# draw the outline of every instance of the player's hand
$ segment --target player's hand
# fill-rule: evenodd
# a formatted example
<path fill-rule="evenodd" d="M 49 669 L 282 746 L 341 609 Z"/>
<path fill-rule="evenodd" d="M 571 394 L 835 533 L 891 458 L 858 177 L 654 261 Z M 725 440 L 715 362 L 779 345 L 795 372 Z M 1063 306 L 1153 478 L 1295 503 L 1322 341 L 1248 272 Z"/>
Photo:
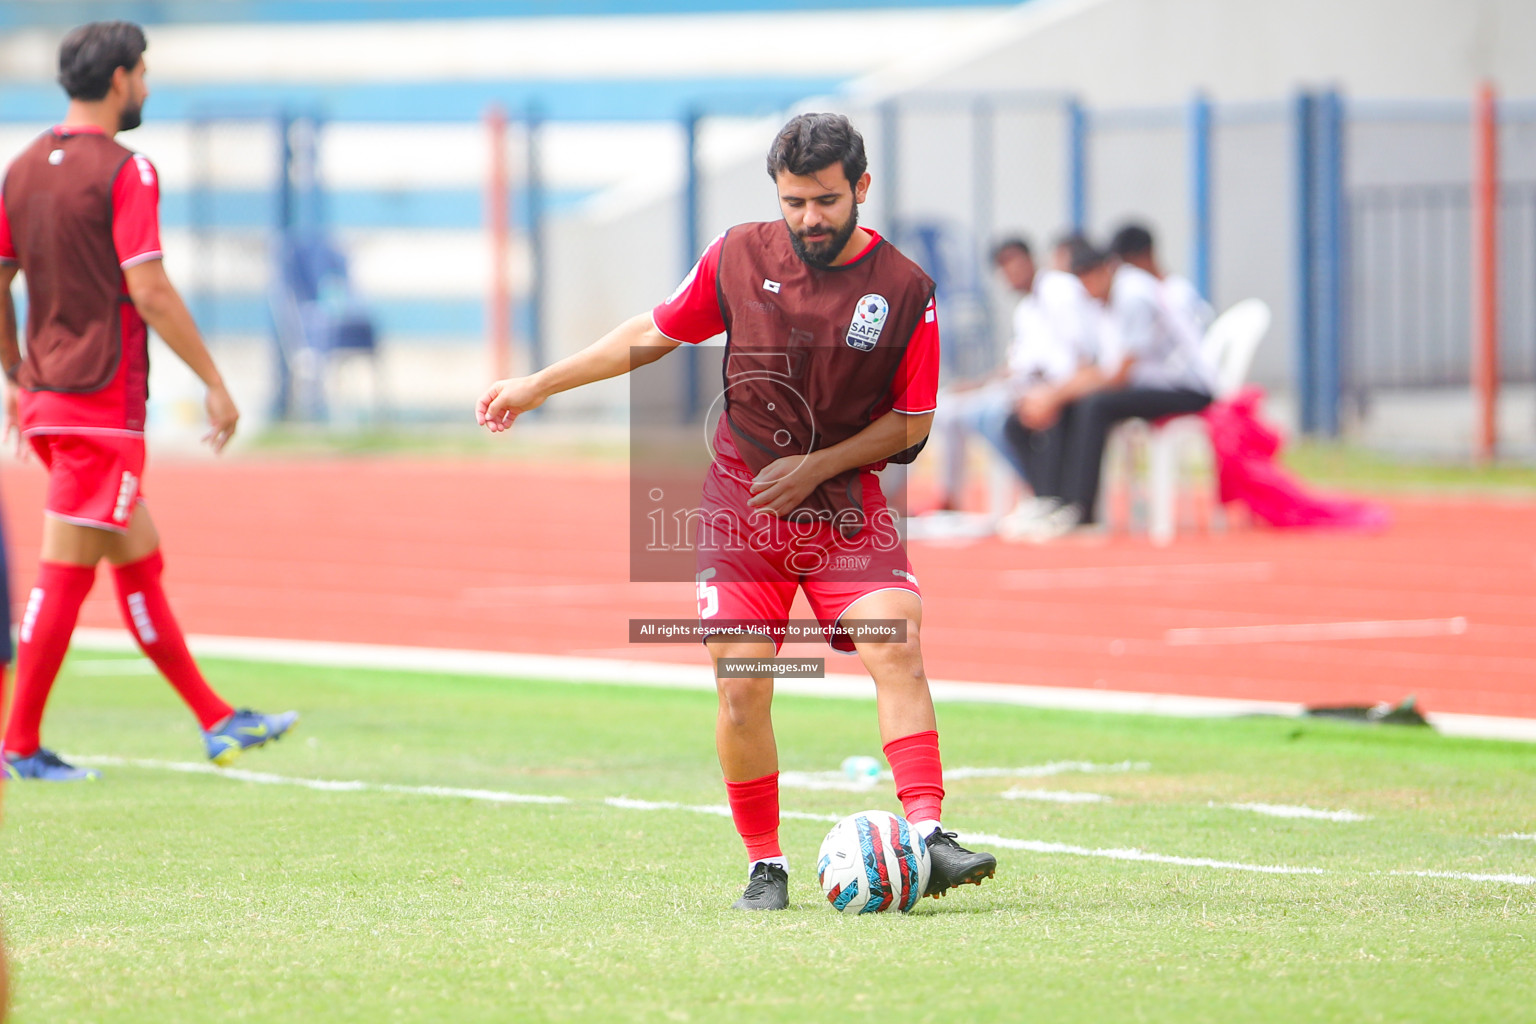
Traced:
<path fill-rule="evenodd" d="M 786 517 L 797 508 L 824 479 L 815 471 L 812 459 L 804 455 L 793 455 L 775 460 L 758 473 L 749 487 L 751 494 L 747 502 L 750 507 L 765 509 L 780 518 Z"/>
<path fill-rule="evenodd" d="M 531 376 L 495 381 L 476 403 L 476 422 L 492 433 L 508 430 L 518 416 L 542 405 L 546 397 L 536 386 Z"/>
<path fill-rule="evenodd" d="M 25 448 L 20 430 L 18 386 L 8 381 L 5 385 L 4 414 L 5 421 L 4 434 L 6 442 L 14 445 L 14 452 L 19 459 L 25 459 Z"/>
<path fill-rule="evenodd" d="M 208 389 L 205 399 L 205 407 L 210 428 L 209 432 L 202 439 L 211 446 L 215 453 L 220 453 L 234 434 L 239 417 L 239 412 L 232 398 L 225 387 L 221 384 Z"/>
<path fill-rule="evenodd" d="M 1053 393 L 1046 389 L 1036 389 L 1025 394 L 1016 407 L 1016 412 L 1020 420 L 1025 426 L 1035 430 L 1046 430 L 1055 424 L 1060 414 L 1060 406 Z"/>

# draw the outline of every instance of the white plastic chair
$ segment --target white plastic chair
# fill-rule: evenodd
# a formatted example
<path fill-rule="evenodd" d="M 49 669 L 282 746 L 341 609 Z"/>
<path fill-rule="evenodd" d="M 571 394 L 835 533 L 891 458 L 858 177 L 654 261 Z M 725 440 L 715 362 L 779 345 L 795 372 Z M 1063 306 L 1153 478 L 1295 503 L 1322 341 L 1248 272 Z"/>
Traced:
<path fill-rule="evenodd" d="M 1162 547 L 1171 543 L 1176 533 L 1180 471 L 1190 451 L 1211 452 L 1209 437 L 1203 417 L 1187 413 L 1154 422 L 1133 421 L 1145 436 L 1148 501 L 1148 534 L 1153 543 Z M 1206 362 L 1215 369 L 1214 399 L 1219 400 L 1231 397 L 1244 385 L 1258 347 L 1273 321 L 1270 309 L 1263 300 L 1251 298 L 1237 303 L 1212 322 L 1201 343 Z"/>

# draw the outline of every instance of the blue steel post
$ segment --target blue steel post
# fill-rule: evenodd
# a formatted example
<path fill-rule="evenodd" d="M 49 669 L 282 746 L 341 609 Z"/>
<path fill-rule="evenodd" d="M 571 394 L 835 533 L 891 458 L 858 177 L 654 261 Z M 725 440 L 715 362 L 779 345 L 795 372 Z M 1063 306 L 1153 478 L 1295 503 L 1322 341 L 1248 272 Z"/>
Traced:
<path fill-rule="evenodd" d="M 1344 324 L 1344 161 L 1343 102 L 1339 92 L 1330 90 L 1317 98 L 1316 117 L 1317 140 L 1314 156 L 1317 172 L 1315 203 L 1318 216 L 1315 228 L 1318 276 L 1317 306 L 1316 399 L 1317 427 L 1327 438 L 1339 437 L 1343 382 Z"/>
<path fill-rule="evenodd" d="M 295 216 L 292 175 L 294 155 L 291 137 L 294 117 L 285 111 L 277 117 L 276 122 L 279 138 L 279 158 L 277 175 L 274 185 L 277 220 L 272 258 L 274 264 L 272 271 L 276 281 L 281 281 L 284 270 L 283 259 L 291 239 Z M 281 327 L 274 318 L 272 337 L 276 382 L 272 399 L 271 416 L 274 420 L 287 420 L 292 412 L 292 370 L 285 351 Z"/>
<path fill-rule="evenodd" d="M 526 317 L 524 335 L 527 340 L 529 366 L 544 367 L 544 291 L 546 276 L 545 258 L 546 254 L 544 234 L 545 202 L 540 135 L 542 120 L 541 112 L 536 104 L 530 104 L 525 110 L 526 152 L 525 186 L 526 206 L 526 229 L 530 254 L 531 272 L 526 303 Z"/>
<path fill-rule="evenodd" d="M 1209 99 L 1203 93 L 1196 93 L 1190 101 L 1188 109 L 1190 206 L 1191 234 L 1190 277 L 1200 294 L 1209 301 L 1211 297 L 1212 235 L 1211 202 L 1211 155 L 1212 109 Z"/>
<path fill-rule="evenodd" d="M 1088 126 L 1086 113 L 1080 101 L 1074 97 L 1065 102 L 1065 113 L 1067 124 L 1067 151 L 1068 201 L 1069 222 L 1074 231 L 1086 231 L 1087 215 L 1087 164 L 1086 155 Z"/>
<path fill-rule="evenodd" d="M 699 145 L 699 125 L 702 114 L 695 108 L 686 114 L 684 120 L 686 155 L 686 181 L 683 199 L 683 238 L 685 251 L 681 274 L 685 275 L 691 270 L 700 253 L 701 195 L 702 190 Z M 683 361 L 684 369 L 683 423 L 691 423 L 699 414 L 699 368 L 694 353 L 689 352 Z"/>
<path fill-rule="evenodd" d="M 882 148 L 881 175 L 883 230 L 888 237 L 899 240 L 899 183 L 900 111 L 896 100 L 890 100 L 881 105 L 880 111 Z"/>
<path fill-rule="evenodd" d="M 1295 191 L 1294 227 L 1295 283 L 1295 390 L 1298 398 L 1300 427 L 1304 434 L 1316 431 L 1314 325 L 1313 238 L 1314 205 L 1313 194 L 1313 138 L 1314 98 L 1304 91 L 1296 96 L 1293 106 L 1293 143 Z"/>

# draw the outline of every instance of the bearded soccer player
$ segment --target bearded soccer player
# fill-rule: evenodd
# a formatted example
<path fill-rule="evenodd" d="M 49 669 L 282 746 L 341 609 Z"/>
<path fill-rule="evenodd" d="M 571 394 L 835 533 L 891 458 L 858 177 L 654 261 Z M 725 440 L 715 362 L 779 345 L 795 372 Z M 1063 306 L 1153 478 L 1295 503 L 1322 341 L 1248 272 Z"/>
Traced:
<path fill-rule="evenodd" d="M 698 553 L 699 614 L 718 678 L 717 746 L 734 821 L 747 850 L 749 881 L 736 909 L 771 910 L 788 907 L 788 863 L 779 840 L 778 758 L 771 719 L 772 679 L 721 676 L 721 659 L 772 659 L 798 587 L 824 626 L 893 619 L 906 629 L 896 643 L 847 631 L 832 645 L 856 651 L 875 682 L 880 733 L 906 817 L 928 843 L 933 865 L 927 896 L 993 876 L 996 858 L 964 849 L 940 822 L 944 792 L 936 720 L 919 644 L 921 596 L 874 472 L 894 457 L 909 458 L 927 436 L 935 406 L 938 370 L 938 331 L 931 279 L 879 235 L 856 222 L 870 183 L 862 137 L 841 114 L 805 114 L 790 121 L 776 137 L 766 160 L 784 220 L 739 225 L 712 242 L 672 299 L 620 325 L 588 348 L 530 376 L 496 382 L 478 402 L 477 421 L 496 433 L 555 394 L 661 359 L 671 349 L 727 333 L 726 374 L 736 365 L 781 365 L 786 376 L 743 373 L 728 386 L 704 489 Z"/>
<path fill-rule="evenodd" d="M 44 708 L 100 560 L 110 562 L 122 614 L 139 645 L 181 696 L 201 725 L 207 755 L 219 765 L 286 733 L 298 719 L 293 711 L 271 716 L 233 707 L 210 688 L 192 658 L 162 588 L 160 542 L 141 490 L 148 366 L 147 323 L 207 386 L 208 443 L 220 452 L 235 431 L 238 412 L 194 323 L 162 266 L 158 222 L 158 180 L 151 162 L 114 141 L 117 133 L 138 126 L 146 96 L 143 30 L 127 22 L 102 22 L 76 28 L 61 43 L 59 80 L 70 99 L 65 121 L 39 137 L 10 164 L 0 195 L 0 350 L 7 379 L 7 419 L 49 470 L 40 568 L 20 621 L 16 693 L 4 738 L 4 769 L 9 778 L 63 781 L 94 778 L 100 773 L 71 766 L 39 743 Z M 25 276 L 29 300 L 25 358 L 20 352 L 10 286 L 19 269 Z"/>

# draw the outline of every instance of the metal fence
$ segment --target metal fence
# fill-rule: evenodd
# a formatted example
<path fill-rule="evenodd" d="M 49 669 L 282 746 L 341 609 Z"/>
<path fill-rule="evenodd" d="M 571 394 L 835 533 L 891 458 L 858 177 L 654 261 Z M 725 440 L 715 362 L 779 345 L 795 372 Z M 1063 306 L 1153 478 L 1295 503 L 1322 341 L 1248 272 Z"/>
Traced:
<path fill-rule="evenodd" d="M 1256 382 L 1294 396 L 1302 429 L 1333 436 L 1345 429 L 1347 408 L 1363 409 L 1384 392 L 1468 387 L 1473 362 L 1472 102 L 1356 101 L 1326 90 L 1274 102 L 1214 104 L 1197 94 L 1184 106 L 1109 110 L 1085 108 L 1070 96 L 993 97 L 933 93 L 892 99 L 878 111 L 880 168 L 889 181 L 882 214 L 920 261 L 931 258 L 935 237 L 969 253 L 969 260 L 938 260 L 950 298 L 950 371 L 964 374 L 1000 351 L 977 334 L 1004 329 L 1007 298 L 987 283 L 986 241 L 1019 229 L 1041 242 L 1070 227 L 1101 237 L 1127 219 L 1152 226 L 1165 265 L 1187 274 L 1219 308 L 1251 296 L 1267 300 L 1275 324 L 1253 367 Z M 1502 187 L 1498 219 L 1500 381 L 1512 385 L 1536 381 L 1536 104 L 1507 100 L 1498 105 Z M 991 300 L 986 317 L 970 314 L 978 295 Z"/>
<path fill-rule="evenodd" d="M 1269 302 L 1276 321 L 1252 369 L 1256 382 L 1297 398 L 1303 427 L 1328 434 L 1344 427 L 1339 408 L 1396 390 L 1467 387 L 1471 360 L 1471 103 L 1355 100 L 1327 93 L 1243 104 L 1215 103 L 1198 94 L 1180 106 L 1096 110 L 1063 93 L 918 92 L 845 109 L 865 133 L 876 181 L 865 216 L 927 268 L 940 284 L 948 374 L 962 378 L 986 372 L 1002 355 L 1011 299 L 990 273 L 988 247 L 999 235 L 1022 231 L 1040 246 L 1070 227 L 1100 236 L 1133 217 L 1153 227 L 1164 263 L 1193 279 L 1219 308 L 1254 295 Z M 274 242 L 288 224 L 326 223 L 347 251 L 386 340 L 422 354 L 396 360 L 404 403 L 417 401 L 434 371 L 482 375 L 489 309 L 485 125 L 460 118 L 407 124 L 313 123 L 310 145 L 294 145 L 295 122 L 248 115 L 206 116 L 160 126 L 149 150 L 161 167 L 171 267 L 215 343 L 263 344 L 272 331 L 269 300 Z M 540 192 L 539 140 L 554 123 L 512 123 L 511 286 L 523 363 L 560 356 L 668 292 L 706 240 L 734 222 L 775 216 L 759 154 L 766 122 L 694 114 L 675 123 L 674 150 L 686 185 L 623 213 L 594 215 L 586 195 Z M 1536 101 L 1499 104 L 1503 187 L 1499 218 L 1501 379 L 1536 385 Z M 700 143 L 733 133 L 751 157 L 702 160 Z M 0 123 L 0 140 L 10 152 L 22 147 L 36 126 Z M 673 247 L 679 260 L 635 257 Z M 311 178 L 320 184 L 311 197 L 293 184 Z"/>
<path fill-rule="evenodd" d="M 1349 379 L 1351 389 L 1365 393 L 1382 388 L 1416 388 L 1470 384 L 1471 322 L 1469 253 L 1471 249 L 1471 201 L 1466 185 L 1400 185 L 1361 187 L 1349 193 L 1351 271 Z"/>

